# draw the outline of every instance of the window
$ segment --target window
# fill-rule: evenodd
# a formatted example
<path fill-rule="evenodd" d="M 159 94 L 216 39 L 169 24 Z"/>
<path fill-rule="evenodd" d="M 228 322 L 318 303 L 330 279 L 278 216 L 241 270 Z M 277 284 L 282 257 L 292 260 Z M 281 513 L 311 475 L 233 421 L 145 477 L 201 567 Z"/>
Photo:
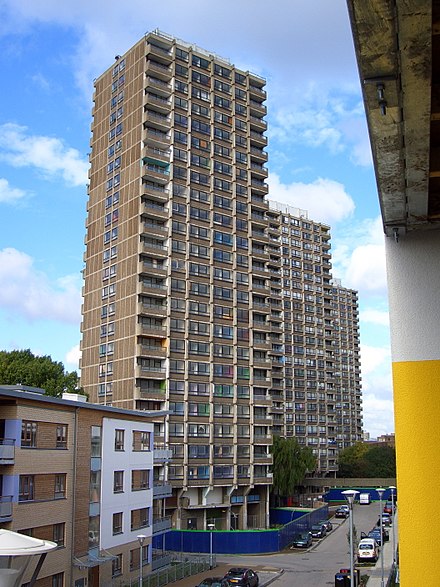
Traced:
<path fill-rule="evenodd" d="M 214 243 L 216 243 L 226 245 L 232 245 L 233 241 L 233 237 L 231 234 L 218 231 L 214 231 Z"/>
<path fill-rule="evenodd" d="M 52 577 L 52 586 L 50 587 L 63 587 L 64 579 L 64 573 L 62 572 L 60 573 L 54 574 Z"/>
<path fill-rule="evenodd" d="M 118 512 L 113 514 L 113 521 L 112 525 L 113 531 L 113 535 L 120 534 L 123 532 L 123 514 L 122 512 Z"/>
<path fill-rule="evenodd" d="M 117 555 L 115 556 L 117 557 L 112 560 L 112 577 L 118 576 L 122 574 L 122 563 L 123 557 L 122 553 Z"/>
<path fill-rule="evenodd" d="M 205 139 L 202 139 L 198 137 L 192 135 L 191 140 L 191 145 L 196 148 L 201 150 L 208 151 L 209 151 L 209 146 L 210 146 L 209 142 Z"/>
<path fill-rule="evenodd" d="M 149 489 L 150 485 L 150 472 L 147 468 L 143 470 L 132 470 L 131 485 L 131 490 L 134 491 Z"/>
<path fill-rule="evenodd" d="M 58 523 L 53 525 L 53 534 L 52 539 L 59 547 L 64 546 L 64 541 L 65 541 L 64 537 L 65 533 L 65 523 Z"/>
<path fill-rule="evenodd" d="M 56 474 L 55 476 L 54 489 L 54 498 L 57 499 L 62 499 L 66 497 L 66 474 Z"/>
<path fill-rule="evenodd" d="M 28 421 L 22 421 L 21 444 L 22 447 L 33 448 L 37 448 L 37 423 Z"/>
<path fill-rule="evenodd" d="M 125 431 L 121 429 L 116 429 L 115 431 L 115 435 L 114 450 L 117 451 L 124 451 L 124 437 Z"/>
<path fill-rule="evenodd" d="M 114 471 L 114 476 L 113 491 L 114 493 L 118 493 L 123 492 L 124 488 L 124 471 Z"/>
<path fill-rule="evenodd" d="M 150 526 L 149 525 L 149 518 L 150 514 L 149 512 L 149 508 L 139 508 L 141 509 L 131 510 L 131 531 L 136 530 Z"/>
<path fill-rule="evenodd" d="M 30 501 L 34 500 L 34 475 L 20 475 L 19 480 L 19 501 Z"/>
<path fill-rule="evenodd" d="M 151 433 L 148 431 L 143 431 L 135 430 L 133 432 L 132 447 L 133 451 L 151 451 Z"/>

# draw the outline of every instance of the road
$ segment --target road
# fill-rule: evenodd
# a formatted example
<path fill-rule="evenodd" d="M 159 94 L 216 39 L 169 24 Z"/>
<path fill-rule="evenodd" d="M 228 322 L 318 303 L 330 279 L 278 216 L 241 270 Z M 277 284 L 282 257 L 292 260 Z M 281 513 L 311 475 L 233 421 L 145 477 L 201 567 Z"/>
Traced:
<path fill-rule="evenodd" d="M 348 520 L 332 518 L 333 529 L 325 539 L 315 542 L 312 548 L 307 551 L 288 551 L 283 553 L 271 555 L 255 555 L 237 556 L 221 555 L 217 556 L 217 562 L 254 568 L 261 565 L 284 569 L 284 573 L 272 583 L 272 587 L 322 587 L 328 585 L 334 586 L 334 577 L 340 568 L 349 568 L 350 564 L 349 545 L 349 524 Z M 379 503 L 374 503 L 367 505 L 354 504 L 354 526 L 359 539 L 362 531 L 367 532 L 375 525 L 379 516 Z"/>

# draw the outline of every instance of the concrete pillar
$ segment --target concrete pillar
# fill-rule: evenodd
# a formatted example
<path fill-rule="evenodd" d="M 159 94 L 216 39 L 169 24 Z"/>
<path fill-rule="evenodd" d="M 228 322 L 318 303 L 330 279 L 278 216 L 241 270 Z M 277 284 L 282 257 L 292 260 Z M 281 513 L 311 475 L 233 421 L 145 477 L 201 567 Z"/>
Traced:
<path fill-rule="evenodd" d="M 440 486 L 440 244 L 440 231 L 428 230 L 409 233 L 396 242 L 390 238 L 386 239 L 387 268 L 390 306 L 391 346 L 395 412 L 400 564 L 400 579 L 402 587 L 411 587 L 422 582 L 425 587 L 438 585 L 438 557 L 439 551 L 436 537 L 438 533 L 438 521 L 435 512 Z M 422 541 L 422 545 L 415 546 L 414 540 L 416 536 L 434 537 Z"/>

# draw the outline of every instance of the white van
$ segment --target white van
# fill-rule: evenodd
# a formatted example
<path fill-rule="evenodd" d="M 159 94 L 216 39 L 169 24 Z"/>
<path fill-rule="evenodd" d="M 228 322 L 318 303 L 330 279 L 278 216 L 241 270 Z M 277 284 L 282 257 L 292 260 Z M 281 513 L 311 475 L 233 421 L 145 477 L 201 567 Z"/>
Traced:
<path fill-rule="evenodd" d="M 370 494 L 368 493 L 360 493 L 359 498 L 359 504 L 366 505 L 370 504 L 371 502 Z"/>

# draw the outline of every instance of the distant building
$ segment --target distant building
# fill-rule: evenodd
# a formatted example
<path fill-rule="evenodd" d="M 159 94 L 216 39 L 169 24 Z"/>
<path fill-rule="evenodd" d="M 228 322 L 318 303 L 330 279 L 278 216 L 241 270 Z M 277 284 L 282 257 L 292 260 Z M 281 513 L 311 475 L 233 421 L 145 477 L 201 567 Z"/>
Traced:
<path fill-rule="evenodd" d="M 388 433 L 390 434 L 386 434 L 378 436 L 377 441 L 381 443 L 384 443 L 390 446 L 395 446 L 395 434 L 393 433 Z"/>
<path fill-rule="evenodd" d="M 307 212 L 268 202 L 265 79 L 238 68 L 222 57 L 155 30 L 148 34 L 122 55 L 95 81 L 84 276 L 84 302 L 82 310 L 81 385 L 93 402 L 129 409 L 171 411 L 164 424 L 156 426 L 155 435 L 172 450 L 173 460 L 168 472 L 174 495 L 165 504 L 176 529 L 198 529 L 263 528 L 268 527 L 273 435 L 297 437 L 300 444 L 311 447 L 317 459 L 317 474 L 335 476 L 338 451 L 362 439 L 362 419 L 357 292 L 343 288 L 331 275 L 330 227 L 307 219 Z"/>
<path fill-rule="evenodd" d="M 43 395 L 44 391 L 23 386 L 0 386 L 0 527 L 58 543 L 59 548 L 48 555 L 36 584 L 45 587 L 83 586 L 95 587 L 109 583 L 116 578 L 128 582 L 139 576 L 140 546 L 137 535 L 145 535 L 142 551 L 142 564 L 148 572 L 153 563 L 152 536 L 166 531 L 171 526 L 163 521 L 163 499 L 172 492 L 164 480 L 163 470 L 164 458 L 170 455 L 160 448 L 155 468 L 154 429 L 150 414 L 88 404 L 84 396 L 64 393 L 63 400 Z M 155 500 L 155 483 L 160 489 Z"/>

